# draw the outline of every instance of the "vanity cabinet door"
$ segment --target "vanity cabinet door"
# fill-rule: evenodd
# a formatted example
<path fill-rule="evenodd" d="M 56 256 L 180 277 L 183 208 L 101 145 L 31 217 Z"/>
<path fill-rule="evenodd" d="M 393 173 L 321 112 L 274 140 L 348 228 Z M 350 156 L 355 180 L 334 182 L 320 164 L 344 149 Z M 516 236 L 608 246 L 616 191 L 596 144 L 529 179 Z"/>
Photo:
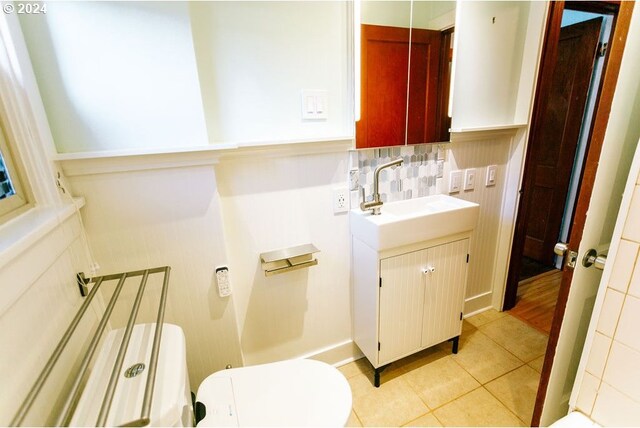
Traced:
<path fill-rule="evenodd" d="M 378 357 L 379 366 L 419 350 L 421 345 L 424 293 L 424 275 L 421 270 L 427 263 L 428 250 L 426 249 L 387 258 L 380 260 L 381 285 L 379 289 L 379 341 L 380 345 Z"/>
<path fill-rule="evenodd" d="M 424 298 L 424 310 L 421 324 L 422 328 L 421 347 L 425 348 L 439 343 L 459 335 L 461 331 L 467 269 L 468 239 L 463 239 L 427 249 L 427 273 L 425 273 Z"/>

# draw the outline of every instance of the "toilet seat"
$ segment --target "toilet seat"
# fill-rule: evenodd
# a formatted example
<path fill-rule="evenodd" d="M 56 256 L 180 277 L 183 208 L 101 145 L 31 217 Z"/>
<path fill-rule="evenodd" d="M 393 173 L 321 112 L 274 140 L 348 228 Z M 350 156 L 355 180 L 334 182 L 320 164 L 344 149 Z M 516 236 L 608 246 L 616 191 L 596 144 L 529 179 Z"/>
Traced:
<path fill-rule="evenodd" d="M 313 360 L 298 359 L 220 371 L 209 376 L 199 386 L 196 398 L 206 408 L 206 415 L 197 426 L 344 426 L 349 418 L 352 404 L 351 391 L 347 380 L 337 369 L 325 363 Z"/>

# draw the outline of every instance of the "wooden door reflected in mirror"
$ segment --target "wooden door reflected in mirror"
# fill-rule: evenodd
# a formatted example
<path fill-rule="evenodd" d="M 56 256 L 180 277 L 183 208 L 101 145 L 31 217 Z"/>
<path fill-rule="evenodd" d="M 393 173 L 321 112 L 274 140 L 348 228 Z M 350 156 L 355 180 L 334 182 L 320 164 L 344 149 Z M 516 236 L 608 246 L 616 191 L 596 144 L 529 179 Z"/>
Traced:
<path fill-rule="evenodd" d="M 445 141 L 449 140 L 449 125 L 447 111 L 450 72 L 452 27 L 455 10 L 455 2 L 413 1 L 363 1 L 361 9 L 360 80 L 360 117 L 356 124 L 356 148 L 370 148 Z"/>

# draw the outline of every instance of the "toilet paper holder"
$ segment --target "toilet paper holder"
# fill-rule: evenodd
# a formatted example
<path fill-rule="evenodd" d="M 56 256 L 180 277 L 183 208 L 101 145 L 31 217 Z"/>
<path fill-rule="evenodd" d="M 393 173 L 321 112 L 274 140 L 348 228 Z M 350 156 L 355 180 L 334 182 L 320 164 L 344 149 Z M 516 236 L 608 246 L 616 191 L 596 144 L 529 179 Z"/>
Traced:
<path fill-rule="evenodd" d="M 321 251 L 312 244 L 305 244 L 293 247 L 261 253 L 260 256 L 261 264 L 266 276 L 270 276 L 313 266 L 318 264 L 318 260 L 313 258 L 313 254 Z"/>

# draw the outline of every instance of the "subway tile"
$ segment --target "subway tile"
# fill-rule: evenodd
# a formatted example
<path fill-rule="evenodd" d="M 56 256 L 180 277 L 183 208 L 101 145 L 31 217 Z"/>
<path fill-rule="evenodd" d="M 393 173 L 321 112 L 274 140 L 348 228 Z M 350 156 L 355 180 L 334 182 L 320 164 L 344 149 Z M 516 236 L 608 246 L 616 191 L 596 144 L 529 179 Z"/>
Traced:
<path fill-rule="evenodd" d="M 640 367 L 640 352 L 634 350 L 614 340 L 603 377 L 603 381 L 614 387 L 634 400 L 640 402 Z"/>
<path fill-rule="evenodd" d="M 640 263 L 636 263 L 630 282 L 630 284 L 627 292 L 631 295 L 640 298 Z"/>
<path fill-rule="evenodd" d="M 575 406 L 580 411 L 586 415 L 591 414 L 596 398 L 600 382 L 600 378 L 594 376 L 589 373 L 585 372 L 583 376 Z"/>
<path fill-rule="evenodd" d="M 602 426 L 640 426 L 640 404 L 606 383 L 602 383 L 599 389 L 591 417 L 594 421 Z"/>
<path fill-rule="evenodd" d="M 633 296 L 627 295 L 624 302 L 622 311 L 615 334 L 615 340 L 624 344 L 640 352 L 640 336 L 638 333 L 638 329 L 640 325 L 640 299 Z"/>
<path fill-rule="evenodd" d="M 613 337 L 624 299 L 624 294 L 612 289 L 607 288 L 603 304 L 598 321 L 597 328 L 596 330 L 609 337 Z"/>
<path fill-rule="evenodd" d="M 640 245 L 637 243 L 622 239 L 620 243 L 614 264 L 611 277 L 609 281 L 609 287 L 617 290 L 626 294 L 630 282 Z"/>
<path fill-rule="evenodd" d="M 633 194 L 629 211 L 625 223 L 622 235 L 624 239 L 640 242 L 640 186 L 636 184 Z"/>
<path fill-rule="evenodd" d="M 600 333 L 596 332 L 594 338 L 586 365 L 586 370 L 593 375 L 601 379 L 604 369 L 611 345 L 612 339 Z"/>

